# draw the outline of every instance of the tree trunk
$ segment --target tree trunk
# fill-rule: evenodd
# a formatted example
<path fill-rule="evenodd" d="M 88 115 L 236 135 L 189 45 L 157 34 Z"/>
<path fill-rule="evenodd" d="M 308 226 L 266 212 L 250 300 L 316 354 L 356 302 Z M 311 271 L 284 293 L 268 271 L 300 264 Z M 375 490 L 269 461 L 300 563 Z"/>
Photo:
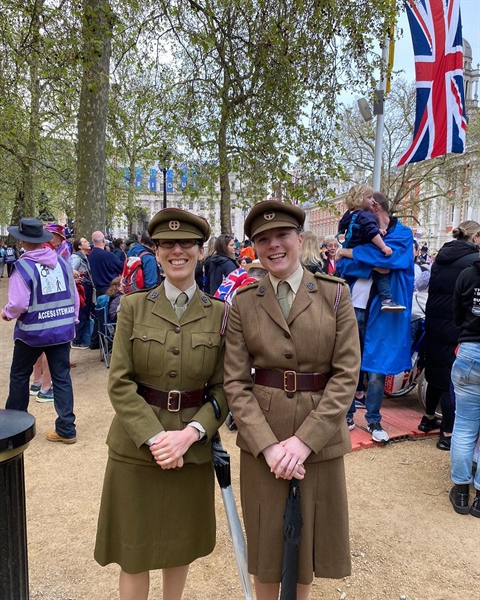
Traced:
<path fill-rule="evenodd" d="M 23 185 L 23 200 L 21 204 L 24 212 L 20 217 L 37 217 L 36 204 L 37 191 L 36 179 L 38 150 L 40 135 L 40 87 L 38 71 L 40 32 L 40 21 L 39 16 L 43 9 L 43 2 L 40 1 L 33 4 L 31 19 L 32 37 L 32 50 L 29 58 L 30 90 L 30 115 L 28 141 L 26 151 Z"/>
<path fill-rule="evenodd" d="M 230 169 L 230 162 L 228 154 L 227 141 L 228 115 L 228 109 L 226 103 L 229 101 L 225 98 L 223 102 L 218 138 L 219 166 L 220 200 L 220 221 L 221 233 L 231 233 L 232 229 L 231 224 L 231 200 L 230 195 L 231 193 L 229 175 Z"/>
<path fill-rule="evenodd" d="M 112 23 L 110 5 L 99 0 L 84 0 L 83 53 L 83 73 L 78 122 L 77 175 L 76 215 L 75 228 L 76 234 L 89 238 L 94 230 L 105 230 L 106 222 L 106 128 L 107 124 Z"/>

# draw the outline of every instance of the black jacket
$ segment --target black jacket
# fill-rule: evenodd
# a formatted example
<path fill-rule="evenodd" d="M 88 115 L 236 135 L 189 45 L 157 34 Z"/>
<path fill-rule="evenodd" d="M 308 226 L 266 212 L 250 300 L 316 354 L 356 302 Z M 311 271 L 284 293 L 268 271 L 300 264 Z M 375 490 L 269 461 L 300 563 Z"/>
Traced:
<path fill-rule="evenodd" d="M 425 319 L 426 344 L 425 371 L 427 382 L 443 390 L 449 390 L 451 368 L 455 358 L 454 352 L 460 335 L 460 328 L 455 324 L 453 316 L 453 294 L 458 277 L 463 270 L 473 264 L 478 257 L 478 250 L 474 244 L 461 240 L 455 240 L 445 244 L 439 252 L 435 261 L 432 265 Z"/>
<path fill-rule="evenodd" d="M 214 295 L 218 288 L 221 284 L 224 277 L 228 276 L 231 272 L 238 268 L 236 262 L 228 256 L 220 254 L 212 254 L 209 263 L 209 289 L 205 289 L 210 295 Z"/>
<path fill-rule="evenodd" d="M 477 260 L 472 267 L 466 268 L 460 275 L 456 283 L 453 302 L 454 315 L 455 323 L 460 327 L 461 331 L 458 341 L 480 343 L 480 260 Z"/>

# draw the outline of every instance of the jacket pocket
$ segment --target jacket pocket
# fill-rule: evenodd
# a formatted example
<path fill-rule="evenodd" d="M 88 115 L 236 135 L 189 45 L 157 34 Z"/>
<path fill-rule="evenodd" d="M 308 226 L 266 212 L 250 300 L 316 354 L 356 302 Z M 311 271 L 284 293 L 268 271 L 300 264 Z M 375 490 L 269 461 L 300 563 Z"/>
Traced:
<path fill-rule="evenodd" d="M 186 374 L 190 379 L 201 380 L 206 382 L 214 371 L 221 342 L 221 337 L 219 333 L 209 332 L 191 332 L 191 342 L 186 370 Z"/>
<path fill-rule="evenodd" d="M 270 408 L 272 397 L 273 392 L 259 386 L 254 386 L 252 391 L 260 407 L 263 411 L 268 412 Z"/>
<path fill-rule="evenodd" d="M 130 339 L 133 347 L 133 357 L 134 369 L 136 373 L 152 374 L 156 376 L 162 374 L 165 357 L 165 343 L 167 331 L 141 324 L 134 325 L 132 335 Z"/>

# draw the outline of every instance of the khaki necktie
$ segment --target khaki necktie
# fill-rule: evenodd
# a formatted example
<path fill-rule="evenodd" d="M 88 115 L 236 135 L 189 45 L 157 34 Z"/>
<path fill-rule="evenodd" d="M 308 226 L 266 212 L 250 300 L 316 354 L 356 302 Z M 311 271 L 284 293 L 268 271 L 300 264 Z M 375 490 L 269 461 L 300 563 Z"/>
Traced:
<path fill-rule="evenodd" d="M 290 311 L 290 305 L 288 301 L 288 293 L 290 289 L 290 286 L 288 282 L 283 281 L 278 283 L 277 290 L 277 298 L 281 309 L 285 319 L 287 319 Z"/>
<path fill-rule="evenodd" d="M 188 295 L 184 292 L 182 292 L 177 298 L 175 304 L 175 313 L 178 319 L 180 319 L 186 309 L 186 305 L 188 301 Z"/>

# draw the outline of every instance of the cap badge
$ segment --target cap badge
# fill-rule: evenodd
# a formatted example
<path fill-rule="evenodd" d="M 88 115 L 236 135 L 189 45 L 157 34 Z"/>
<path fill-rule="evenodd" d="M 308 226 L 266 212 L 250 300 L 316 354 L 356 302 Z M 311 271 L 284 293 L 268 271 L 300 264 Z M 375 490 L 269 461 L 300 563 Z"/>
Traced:
<path fill-rule="evenodd" d="M 180 222 L 177 220 L 173 220 L 169 222 L 169 228 L 174 231 L 178 230 L 180 227 Z"/>
<path fill-rule="evenodd" d="M 274 211 L 270 211 L 265 213 L 264 214 L 264 219 L 268 221 L 270 221 L 274 219 L 275 217 L 275 213 Z"/>

